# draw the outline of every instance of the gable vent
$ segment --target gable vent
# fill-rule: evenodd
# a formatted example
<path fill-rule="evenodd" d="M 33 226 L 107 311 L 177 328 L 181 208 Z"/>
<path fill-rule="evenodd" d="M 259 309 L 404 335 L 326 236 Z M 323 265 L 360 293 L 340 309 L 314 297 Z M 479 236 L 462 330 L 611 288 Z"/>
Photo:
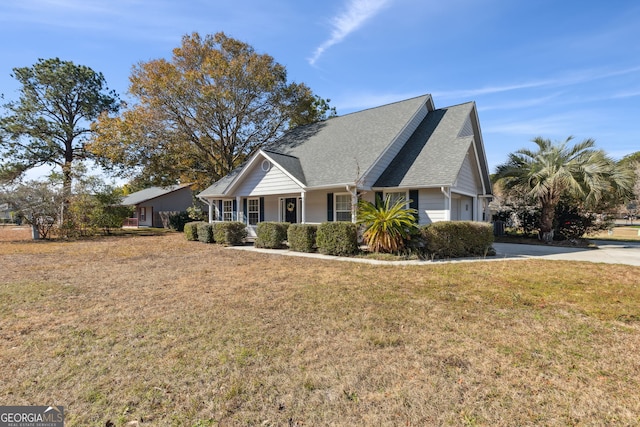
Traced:
<path fill-rule="evenodd" d="M 473 136 L 473 129 L 470 116 L 468 117 L 458 135 L 458 138 L 470 136 Z"/>

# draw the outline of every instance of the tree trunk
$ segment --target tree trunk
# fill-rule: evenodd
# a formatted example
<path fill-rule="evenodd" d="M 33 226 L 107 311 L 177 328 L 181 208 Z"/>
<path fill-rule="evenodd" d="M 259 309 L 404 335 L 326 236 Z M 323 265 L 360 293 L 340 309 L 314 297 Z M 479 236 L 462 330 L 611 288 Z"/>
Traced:
<path fill-rule="evenodd" d="M 540 237 L 544 242 L 549 243 L 553 240 L 554 234 L 553 226 L 553 222 L 555 211 L 555 207 L 553 204 L 546 202 L 542 202 L 542 206 L 540 224 Z"/>
<path fill-rule="evenodd" d="M 60 220 L 62 225 L 66 224 L 69 217 L 69 209 L 72 190 L 72 162 L 68 159 L 63 166 L 63 199 L 61 209 L 61 213 Z"/>

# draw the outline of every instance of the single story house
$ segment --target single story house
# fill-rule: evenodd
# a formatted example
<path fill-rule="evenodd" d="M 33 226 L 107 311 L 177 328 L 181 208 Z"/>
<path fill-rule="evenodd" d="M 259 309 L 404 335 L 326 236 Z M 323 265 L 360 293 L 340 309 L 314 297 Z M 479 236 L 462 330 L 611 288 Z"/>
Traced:
<path fill-rule="evenodd" d="M 159 212 L 179 212 L 186 211 L 188 207 L 193 206 L 193 193 L 190 187 L 191 184 L 180 184 L 167 187 L 153 187 L 129 194 L 122 200 L 121 204 L 125 206 L 133 206 L 135 210 L 133 218 L 126 222 L 124 226 L 153 227 L 163 227 L 163 223 Z"/>
<path fill-rule="evenodd" d="M 4 223 L 9 222 L 14 222 L 16 219 L 15 207 L 10 203 L 0 203 L 0 222 Z"/>
<path fill-rule="evenodd" d="M 404 197 L 418 212 L 418 222 L 422 225 L 438 221 L 457 220 L 489 221 L 488 207 L 492 193 L 487 163 L 476 106 L 474 102 L 436 109 L 430 94 L 418 97 L 336 117 L 320 122 L 292 129 L 277 141 L 256 151 L 245 163 L 197 195 L 209 205 L 209 221 L 240 221 L 247 224 L 250 237 L 255 236 L 255 226 L 262 221 L 317 224 L 327 221 L 356 221 L 357 198 L 374 201 L 376 196 Z"/>

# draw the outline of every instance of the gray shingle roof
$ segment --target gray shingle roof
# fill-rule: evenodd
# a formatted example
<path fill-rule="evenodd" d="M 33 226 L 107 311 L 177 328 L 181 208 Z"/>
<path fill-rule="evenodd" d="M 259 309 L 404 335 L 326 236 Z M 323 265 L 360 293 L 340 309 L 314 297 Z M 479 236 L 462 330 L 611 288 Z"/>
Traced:
<path fill-rule="evenodd" d="M 189 186 L 191 184 L 180 184 L 167 187 L 152 187 L 136 192 L 132 193 L 127 196 L 122 200 L 121 204 L 127 206 L 131 206 L 139 204 L 147 201 L 170 193 L 181 189 Z"/>
<path fill-rule="evenodd" d="M 334 118 L 308 126 L 297 128 L 286 134 L 281 139 L 267 147 L 267 150 L 292 156 L 298 159 L 308 187 L 320 187 L 353 182 L 357 179 L 358 171 L 363 172 L 369 169 L 389 145 L 402 131 L 408 122 L 431 96 L 425 95 L 419 97 Z"/>
<path fill-rule="evenodd" d="M 288 132 L 279 140 L 261 150 L 287 172 L 308 188 L 323 188 L 353 183 L 359 176 L 371 168 L 422 108 L 428 103 L 429 112 L 387 168 L 377 180 L 373 187 L 411 187 L 450 186 L 454 184 L 469 148 L 474 143 L 473 128 L 469 119 L 475 108 L 474 102 L 434 110 L 429 94 L 418 97 L 337 117 L 321 122 L 296 128 Z M 243 165 L 199 194 L 200 197 L 224 196 L 226 190 L 242 171 Z M 484 167 L 481 141 L 474 141 L 481 151 L 478 155 Z M 483 179 L 488 180 L 486 172 Z"/>
<path fill-rule="evenodd" d="M 265 149 L 264 152 L 270 157 L 279 165 L 287 171 L 302 184 L 306 185 L 305 175 L 303 170 L 299 158 L 288 155 L 282 154 Z"/>
<path fill-rule="evenodd" d="M 320 122 L 296 128 L 288 132 L 281 138 L 262 149 L 276 162 L 307 187 L 318 187 L 352 183 L 357 179 L 358 171 L 363 172 L 369 169 L 394 139 L 399 135 L 410 120 L 430 99 L 430 95 L 424 95 L 410 99 L 336 117 Z M 245 164 L 204 190 L 197 196 L 204 197 L 223 196 L 225 190 L 238 175 Z"/>
<path fill-rule="evenodd" d="M 459 136 L 475 105 L 471 102 L 456 106 L 438 109 L 429 113 L 409 140 L 374 185 L 374 187 L 398 187 L 453 186 L 470 146 L 473 142 L 473 136 Z"/>

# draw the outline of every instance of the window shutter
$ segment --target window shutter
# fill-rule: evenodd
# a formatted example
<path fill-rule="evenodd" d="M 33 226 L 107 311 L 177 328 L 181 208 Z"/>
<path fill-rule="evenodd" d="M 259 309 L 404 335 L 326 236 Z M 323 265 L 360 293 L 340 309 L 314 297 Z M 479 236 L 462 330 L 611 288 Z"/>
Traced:
<path fill-rule="evenodd" d="M 237 199 L 233 199 L 232 204 L 232 211 L 233 209 L 232 215 L 232 219 L 237 221 L 238 219 L 238 214 Z"/>
<path fill-rule="evenodd" d="M 333 197 L 333 193 L 328 193 L 327 196 L 327 221 L 332 222 L 334 221 L 333 213 L 334 209 L 333 202 L 334 201 Z"/>
<path fill-rule="evenodd" d="M 246 223 L 247 221 L 248 203 L 247 199 L 245 197 L 243 200 L 243 216 L 242 220 Z"/>
<path fill-rule="evenodd" d="M 376 205 L 377 206 L 379 202 L 377 201 L 380 200 L 380 203 L 384 204 L 384 197 L 383 192 L 375 192 L 375 198 L 374 205 Z"/>
<path fill-rule="evenodd" d="M 264 220 L 264 197 L 260 197 L 259 200 L 259 222 L 263 222 Z"/>
<path fill-rule="evenodd" d="M 216 220 L 222 221 L 223 219 L 223 202 L 220 198 L 220 200 L 218 200 L 218 214 Z"/>
<path fill-rule="evenodd" d="M 415 209 L 417 213 L 415 214 L 416 222 L 419 222 L 419 205 L 418 200 L 419 194 L 418 190 L 409 190 L 409 197 L 411 201 L 410 206 L 410 208 Z"/>

